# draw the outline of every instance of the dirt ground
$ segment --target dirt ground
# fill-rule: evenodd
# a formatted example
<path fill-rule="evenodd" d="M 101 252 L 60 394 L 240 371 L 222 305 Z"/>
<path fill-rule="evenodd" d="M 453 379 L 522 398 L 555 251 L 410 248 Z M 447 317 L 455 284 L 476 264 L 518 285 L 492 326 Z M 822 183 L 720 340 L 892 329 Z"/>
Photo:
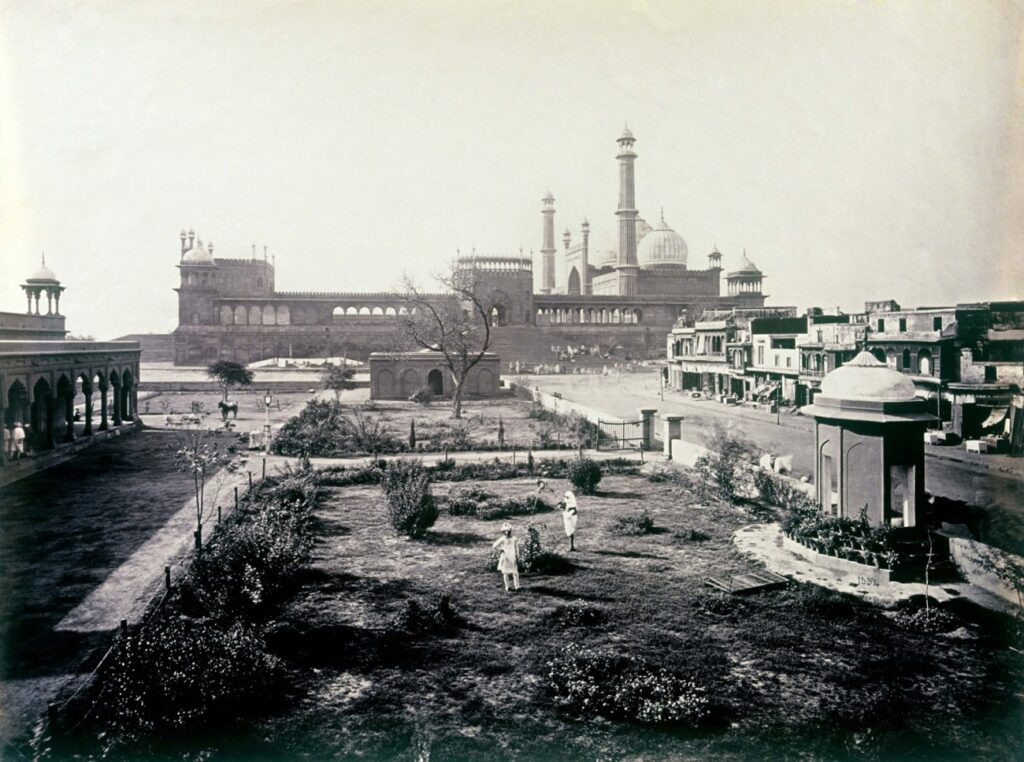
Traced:
<path fill-rule="evenodd" d="M 425 406 L 405 401 L 368 401 L 358 408 L 365 413 L 386 421 L 395 435 L 404 441 L 408 438 L 411 422 L 415 421 L 417 442 L 428 443 L 431 437 L 444 429 L 460 425 L 465 427 L 474 443 L 497 446 L 499 419 L 504 430 L 505 449 L 510 449 L 514 445 L 520 449 L 537 447 L 537 430 L 550 425 L 529 418 L 531 402 L 510 396 L 501 399 L 483 400 L 469 400 L 464 404 L 462 421 L 453 420 L 451 404 L 442 401 Z M 558 442 L 565 438 L 565 433 L 551 428 L 552 441 Z M 349 408 L 343 396 L 342 402 Z"/>
<path fill-rule="evenodd" d="M 577 552 L 569 553 L 557 512 L 512 520 L 518 535 L 530 519 L 540 525 L 543 545 L 572 559 L 573 572 L 559 576 L 524 576 L 522 592 L 505 594 L 499 574 L 484 564 L 502 522 L 443 515 L 425 540 L 397 538 L 387 526 L 382 495 L 377 486 L 336 489 L 321 512 L 325 533 L 299 591 L 267 635 L 294 675 L 292 711 L 261 723 L 251 751 L 264 755 L 390 759 L 715 759 L 869 757 L 939 759 L 1016 757 L 1024 737 L 1019 700 L 1012 694 L 1020 679 L 1019 664 L 991 623 L 984 624 L 968 606 L 961 611 L 962 625 L 948 635 L 926 635 L 897 626 L 888 612 L 860 601 L 799 584 L 743 598 L 715 593 L 703 583 L 707 576 L 739 573 L 755 566 L 735 552 L 730 535 L 753 519 L 732 506 L 701 506 L 669 483 L 652 483 L 643 477 L 605 477 L 600 496 L 581 497 Z M 705 684 L 719 722 L 711 729 L 688 732 L 609 721 L 556 706 L 545 691 L 546 661 L 568 642 L 639 656 Z M 466 624 L 452 637 L 387 637 L 394 616 L 412 599 L 425 603 L 438 593 L 450 593 Z M 607 620 L 596 626 L 566 627 L 556 619 L 557 611 L 575 600 L 600 610 Z M 616 534 L 616 521 L 647 508 L 655 522 L 654 534 L 626 537 Z M 534 487 L 531 479 L 476 484 L 498 495 L 526 494 Z M 439 495 L 471 484 L 434 486 Z M 557 497 L 568 485 L 555 480 L 550 486 Z M 690 530 L 704 532 L 707 540 L 692 540 Z"/>

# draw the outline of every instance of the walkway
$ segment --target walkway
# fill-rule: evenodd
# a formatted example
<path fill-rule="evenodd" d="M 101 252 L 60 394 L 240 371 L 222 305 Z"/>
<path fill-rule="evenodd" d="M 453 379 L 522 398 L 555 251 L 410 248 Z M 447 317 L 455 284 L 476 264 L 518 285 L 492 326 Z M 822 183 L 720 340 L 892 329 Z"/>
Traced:
<path fill-rule="evenodd" d="M 178 570 L 192 549 L 195 518 L 191 477 L 175 469 L 173 434 L 144 430 L 135 436 L 98 443 L 67 461 L 0 489 L 0 575 L 6 588 L 0 604 L 0 739 L 21 737 L 55 697 L 71 691 L 87 676 L 109 644 L 121 619 L 136 621 L 162 584 L 165 565 Z M 245 471 L 227 478 L 220 488 L 221 505 L 231 506 L 233 486 L 248 483 Z M 207 522 L 216 520 L 214 484 L 206 495 L 213 510 Z"/>

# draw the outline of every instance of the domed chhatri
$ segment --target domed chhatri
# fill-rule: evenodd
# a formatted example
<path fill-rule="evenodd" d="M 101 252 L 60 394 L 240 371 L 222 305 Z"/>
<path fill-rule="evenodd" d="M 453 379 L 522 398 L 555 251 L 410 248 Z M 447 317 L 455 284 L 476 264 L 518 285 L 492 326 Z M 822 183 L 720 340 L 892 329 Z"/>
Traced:
<path fill-rule="evenodd" d="M 832 399 L 845 400 L 868 400 L 884 402 L 915 401 L 915 386 L 907 376 L 893 369 L 866 350 L 861 352 L 852 360 L 827 375 L 822 382 L 820 396 Z"/>
<path fill-rule="evenodd" d="M 684 239 L 666 223 L 662 213 L 659 226 L 641 239 L 637 252 L 638 264 L 645 268 L 668 265 L 686 267 L 688 256 L 688 248 Z"/>
<path fill-rule="evenodd" d="M 924 485 L 924 433 L 928 425 L 938 419 L 927 412 L 927 402 L 915 396 L 915 386 L 907 377 L 884 364 L 867 351 L 862 351 L 848 363 L 826 375 L 812 405 L 802 408 L 802 414 L 813 416 L 815 423 L 815 481 L 817 502 L 826 514 L 854 518 L 865 517 L 871 524 L 913 528 L 916 523 L 918 506 L 922 504 Z"/>
<path fill-rule="evenodd" d="M 57 276 L 46 266 L 45 259 L 45 254 L 43 254 L 40 267 L 35 270 L 25 281 L 30 284 L 60 284 Z"/>

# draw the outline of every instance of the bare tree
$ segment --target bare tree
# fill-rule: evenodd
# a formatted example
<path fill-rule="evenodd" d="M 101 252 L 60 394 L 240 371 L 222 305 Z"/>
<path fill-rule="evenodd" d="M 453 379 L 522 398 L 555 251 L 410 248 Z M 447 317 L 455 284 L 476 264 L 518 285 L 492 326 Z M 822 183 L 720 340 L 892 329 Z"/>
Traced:
<path fill-rule="evenodd" d="M 472 267 L 453 262 L 444 274 L 436 276 L 437 283 L 444 290 L 443 294 L 422 293 L 409 275 L 404 275 L 402 292 L 406 307 L 398 316 L 403 337 L 408 345 L 439 352 L 452 378 L 454 389 L 452 402 L 454 419 L 461 419 L 465 382 L 470 372 L 483 358 L 491 343 L 492 311 L 493 306 L 481 287 L 476 272 Z"/>
<path fill-rule="evenodd" d="M 228 462 L 229 456 L 220 446 L 213 435 L 208 431 L 198 428 L 180 432 L 178 439 L 178 447 L 175 452 L 175 459 L 179 470 L 189 474 L 193 477 L 195 511 L 196 517 L 195 543 L 197 551 L 201 548 L 202 542 L 201 536 L 203 520 L 207 514 L 206 487 L 209 478 Z M 214 502 L 216 500 L 224 481 L 223 472 L 215 483 Z"/>

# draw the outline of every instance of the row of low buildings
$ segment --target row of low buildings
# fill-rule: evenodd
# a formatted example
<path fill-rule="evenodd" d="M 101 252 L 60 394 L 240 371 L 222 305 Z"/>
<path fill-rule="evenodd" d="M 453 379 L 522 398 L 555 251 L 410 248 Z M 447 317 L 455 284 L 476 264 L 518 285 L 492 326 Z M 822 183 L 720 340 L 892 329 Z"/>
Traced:
<path fill-rule="evenodd" d="M 813 308 L 800 315 L 795 307 L 765 307 L 705 312 L 700 320 L 678 322 L 667 337 L 668 386 L 680 391 L 696 392 L 728 401 L 758 401 L 800 406 L 812 403 L 824 376 L 866 349 L 892 368 L 912 378 L 920 397 L 934 401 L 934 409 L 959 436 L 973 435 L 1001 424 L 1024 385 L 1024 302 L 991 302 L 943 307 L 902 308 L 893 300 L 866 303 L 862 313 L 850 314 Z"/>

